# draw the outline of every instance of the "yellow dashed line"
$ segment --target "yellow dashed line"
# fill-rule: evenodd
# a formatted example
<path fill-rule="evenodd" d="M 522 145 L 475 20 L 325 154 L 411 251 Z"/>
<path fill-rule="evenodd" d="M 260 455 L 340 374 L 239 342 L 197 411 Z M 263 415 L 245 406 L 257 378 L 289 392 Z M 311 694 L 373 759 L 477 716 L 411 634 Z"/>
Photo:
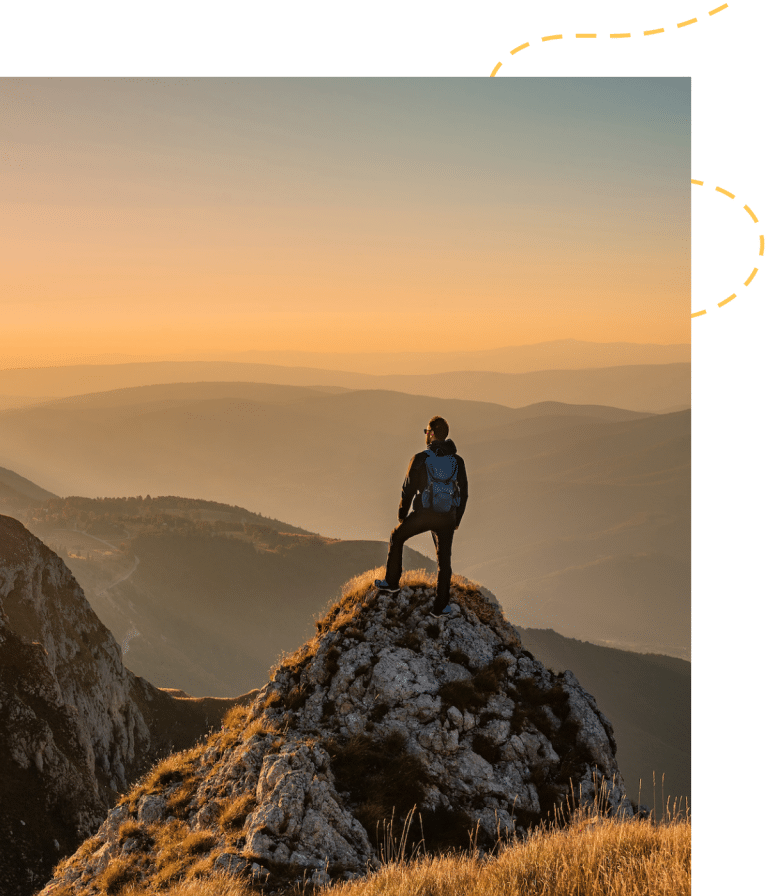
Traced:
<path fill-rule="evenodd" d="M 743 285 L 748 286 L 754 278 L 758 271 L 758 269 L 754 268 L 752 272 Z"/>
<path fill-rule="evenodd" d="M 554 40 L 563 39 L 563 34 L 555 34 L 541 37 L 541 42 L 546 42 Z M 608 36 L 612 39 L 616 39 L 629 38 L 633 35 L 629 32 L 624 33 L 612 33 Z M 656 28 L 658 29 L 647 30 L 643 32 L 643 36 L 649 36 L 664 33 L 665 28 Z M 530 42 L 525 42 L 511 51 L 509 55 L 514 55 L 524 49 L 530 47 Z M 676 24 L 678 29 L 689 25 L 698 22 L 698 18 L 693 18 Z M 576 33 L 575 38 L 597 38 L 597 33 Z M 709 11 L 709 17 L 729 7 L 727 3 Z M 493 69 L 490 76 L 495 77 L 503 64 L 499 61 Z"/>
<path fill-rule="evenodd" d="M 758 220 L 754 213 L 750 208 L 750 207 L 746 205 L 743 207 L 752 218 L 755 223 L 758 223 Z"/>
<path fill-rule="evenodd" d="M 723 188 L 718 186 L 714 190 L 733 199 L 736 195 Z M 751 217 L 754 223 L 758 223 L 758 218 L 748 205 L 744 205 L 743 207 Z M 735 293 L 718 303 L 718 307 L 723 307 L 737 297 Z M 745 287 L 750 284 L 758 272 L 758 268 L 756 266 L 752 272 L 744 283 Z M 759 256 L 764 255 L 765 236 L 761 234 L 759 238 L 760 242 Z M 691 179 L 691 185 L 703 185 L 704 181 L 700 180 Z M 705 310 L 690 314 L 692 318 L 705 314 Z"/>
<path fill-rule="evenodd" d="M 643 31 L 643 36 L 650 36 L 665 33 L 664 27 Z M 564 39 L 562 34 L 541 36 L 541 42 Z M 608 34 L 611 39 L 631 38 L 631 32 Z M 685 27 L 698 22 L 697 17 L 676 24 L 678 29 Z M 597 38 L 597 33 L 576 33 L 575 37 L 580 39 Z M 509 52 L 514 55 L 522 50 L 530 47 L 530 42 L 525 42 Z M 708 12 L 710 17 L 728 8 L 728 4 L 726 3 Z M 736 198 L 734 194 L 718 186 L 714 190 L 732 199 Z M 735 293 L 718 303 L 718 307 L 723 307 L 737 297 Z M 744 205 L 744 209 L 752 218 L 754 222 L 758 224 L 758 218 L 748 205 Z M 754 268 L 744 285 L 748 286 L 757 274 L 759 268 Z M 760 235 L 760 246 L 759 255 L 763 257 L 765 240 L 764 235 Z M 691 318 L 702 316 L 707 314 L 706 308 L 696 312 L 691 313 Z M 491 77 L 495 77 L 503 63 L 498 62 L 491 73 Z M 692 179 L 690 184 L 703 186 L 705 181 Z"/>

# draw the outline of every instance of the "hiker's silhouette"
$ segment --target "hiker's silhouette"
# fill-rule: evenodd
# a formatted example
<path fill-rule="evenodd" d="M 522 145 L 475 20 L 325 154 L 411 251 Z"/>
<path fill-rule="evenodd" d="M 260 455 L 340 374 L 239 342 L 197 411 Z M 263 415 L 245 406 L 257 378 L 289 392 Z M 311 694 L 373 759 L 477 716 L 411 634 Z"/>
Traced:
<path fill-rule="evenodd" d="M 433 615 L 441 615 L 448 611 L 451 570 L 451 554 L 454 531 L 458 528 L 466 507 L 468 495 L 468 482 L 464 461 L 456 452 L 456 446 L 448 436 L 448 423 L 441 417 L 433 417 L 425 430 L 427 449 L 415 455 L 411 460 L 402 489 L 402 495 L 398 514 L 399 524 L 391 533 L 385 580 L 376 580 L 376 585 L 381 591 L 398 592 L 402 568 L 402 557 L 405 540 L 430 530 L 437 553 L 438 575 Z"/>

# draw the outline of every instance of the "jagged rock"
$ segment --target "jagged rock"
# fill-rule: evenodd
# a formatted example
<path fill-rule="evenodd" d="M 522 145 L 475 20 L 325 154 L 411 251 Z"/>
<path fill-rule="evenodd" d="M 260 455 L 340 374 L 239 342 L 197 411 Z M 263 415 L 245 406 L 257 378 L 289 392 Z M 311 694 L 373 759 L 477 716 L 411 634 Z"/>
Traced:
<path fill-rule="evenodd" d="M 388 821 L 394 838 L 410 837 L 408 823 L 430 850 L 469 845 L 470 831 L 484 848 L 543 818 L 573 793 L 591 801 L 599 784 L 610 811 L 632 813 L 616 762 L 610 725 L 571 674 L 554 675 L 523 650 L 518 636 L 495 602 L 470 583 L 453 581 L 454 615 L 436 621 L 428 615 L 434 597 L 431 588 L 412 586 L 393 596 L 359 588 L 348 593 L 318 625 L 318 635 L 281 663 L 247 709 L 227 718 L 221 730 L 192 751 L 167 760 L 124 800 L 122 821 L 143 826 L 149 836 L 130 835 L 143 845 L 132 851 L 140 881 L 151 887 L 163 870 L 162 853 L 153 846 L 153 831 L 176 831 L 176 837 L 207 834 L 213 866 L 250 877 L 263 891 L 277 891 L 303 879 L 318 884 L 359 875 L 377 866 Z M 118 841 L 113 818 L 93 837 L 92 854 L 75 854 L 43 892 L 56 896 L 66 880 L 74 893 L 86 892 L 85 881 L 93 881 L 102 854 Z M 177 871 L 182 880 L 192 864 Z M 73 885 L 72 868 L 80 875 Z"/>
<path fill-rule="evenodd" d="M 0 892 L 5 896 L 29 896 L 47 879 L 53 866 L 100 826 L 119 791 L 125 788 L 174 743 L 187 745 L 206 732 L 205 713 L 217 718 L 215 707 L 197 708 L 196 701 L 173 698 L 124 668 L 120 646 L 92 610 L 81 589 L 62 560 L 14 519 L 0 515 L 0 784 L 0 841 L 3 845 L 0 866 Z"/>

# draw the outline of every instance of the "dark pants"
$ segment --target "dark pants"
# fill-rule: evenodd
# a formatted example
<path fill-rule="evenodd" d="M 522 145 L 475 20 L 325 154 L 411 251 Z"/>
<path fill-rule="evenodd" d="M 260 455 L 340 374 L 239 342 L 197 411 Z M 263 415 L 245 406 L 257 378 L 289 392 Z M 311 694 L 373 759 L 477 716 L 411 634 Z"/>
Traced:
<path fill-rule="evenodd" d="M 443 513 L 423 509 L 409 514 L 391 533 L 385 579 L 390 586 L 398 587 L 402 571 L 402 559 L 404 543 L 407 539 L 430 530 L 437 553 L 438 573 L 434 612 L 439 613 L 448 605 L 451 576 L 451 553 L 453 537 L 456 524 L 456 510 Z"/>

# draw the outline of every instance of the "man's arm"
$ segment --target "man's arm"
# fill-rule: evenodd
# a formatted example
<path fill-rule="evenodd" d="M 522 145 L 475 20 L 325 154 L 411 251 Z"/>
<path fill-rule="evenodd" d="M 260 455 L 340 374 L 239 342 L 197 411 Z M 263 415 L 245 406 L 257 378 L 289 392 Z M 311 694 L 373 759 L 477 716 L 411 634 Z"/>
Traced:
<path fill-rule="evenodd" d="M 410 461 L 409 468 L 402 486 L 402 493 L 398 513 L 398 519 L 401 521 L 406 518 L 410 510 L 411 504 L 415 495 L 418 490 L 417 476 L 416 474 L 418 465 L 416 462 L 417 454 Z"/>
<path fill-rule="evenodd" d="M 468 482 L 465 465 L 462 458 L 458 458 L 459 464 L 459 468 L 457 474 L 457 480 L 460 491 L 460 504 L 457 510 L 456 528 L 458 528 L 462 517 L 465 511 L 468 498 Z"/>

